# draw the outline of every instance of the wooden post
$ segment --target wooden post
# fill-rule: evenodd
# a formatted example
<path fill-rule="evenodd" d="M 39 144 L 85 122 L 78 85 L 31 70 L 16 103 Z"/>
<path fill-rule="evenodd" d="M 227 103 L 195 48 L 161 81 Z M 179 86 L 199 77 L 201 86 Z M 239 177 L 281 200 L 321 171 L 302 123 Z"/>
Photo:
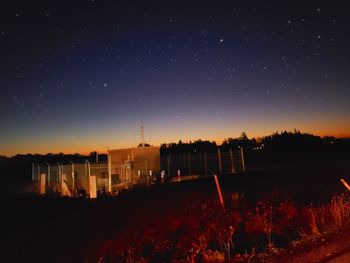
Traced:
<path fill-rule="evenodd" d="M 217 193 L 218 191 L 219 200 L 223 209 L 224 211 L 225 209 L 224 201 L 223 199 L 221 190 L 220 186 L 217 176 L 218 175 L 214 175 L 215 183 L 216 183 Z"/>
<path fill-rule="evenodd" d="M 188 155 L 189 169 L 189 175 L 191 175 L 192 174 L 191 167 L 190 152 Z"/>
<path fill-rule="evenodd" d="M 350 187 L 346 181 L 342 178 L 340 180 L 347 189 L 348 190 L 350 191 Z"/>
<path fill-rule="evenodd" d="M 233 174 L 235 173 L 234 162 L 232 149 L 230 149 L 231 164 L 231 170 Z"/>
<path fill-rule="evenodd" d="M 221 153 L 219 148 L 218 150 L 218 158 L 219 166 L 220 176 L 222 173 L 222 168 Z"/>
<path fill-rule="evenodd" d="M 242 168 L 244 172 L 245 170 L 245 165 L 244 158 L 243 147 L 239 148 L 241 149 L 241 154 Z"/>

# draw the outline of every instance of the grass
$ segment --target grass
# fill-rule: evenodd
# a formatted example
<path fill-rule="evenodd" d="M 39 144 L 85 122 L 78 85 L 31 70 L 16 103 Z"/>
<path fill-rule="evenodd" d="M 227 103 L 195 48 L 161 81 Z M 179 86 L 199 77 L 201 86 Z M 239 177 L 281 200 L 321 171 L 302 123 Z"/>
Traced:
<path fill-rule="evenodd" d="M 290 242 L 317 235 L 337 229 L 350 223 L 350 200 L 347 194 L 334 195 L 329 203 L 317 206 L 311 204 L 303 207 L 297 207 L 293 202 L 285 200 L 272 207 L 269 203 L 257 202 L 256 207 L 246 211 L 242 209 L 244 205 L 242 200 L 231 200 L 226 196 L 225 203 L 229 205 L 224 212 L 221 208 L 219 202 L 213 201 L 207 201 L 198 205 L 194 203 L 180 213 L 168 215 L 149 225 L 135 236 L 129 239 L 129 247 L 123 249 L 119 246 L 121 241 L 117 238 L 101 251 L 99 257 L 105 262 L 209 262 L 259 261 L 283 247 Z"/>
<path fill-rule="evenodd" d="M 218 201 L 213 178 L 205 178 L 173 184 L 167 184 L 146 188 L 140 188 L 126 192 L 117 197 L 106 197 L 94 200 L 60 198 L 53 196 L 24 196 L 0 198 L 0 202 L 4 212 L 2 216 L 3 225 L 11 226 L 3 230 L 5 257 L 17 262 L 30 261 L 38 261 L 63 262 L 68 259 L 72 262 L 134 262 L 188 262 L 239 261 L 261 261 L 280 248 L 286 247 L 290 242 L 317 235 L 347 225 L 349 221 L 349 199 L 347 195 L 337 195 L 332 198 L 332 194 L 340 191 L 343 187 L 336 178 L 326 171 L 318 173 L 307 171 L 300 172 L 253 172 L 238 176 L 224 176 L 219 178 L 225 201 L 225 212 Z M 320 182 L 309 190 L 311 182 Z M 53 248 L 60 248 L 61 253 L 54 253 Z M 17 254 L 19 246 L 22 252 Z"/>

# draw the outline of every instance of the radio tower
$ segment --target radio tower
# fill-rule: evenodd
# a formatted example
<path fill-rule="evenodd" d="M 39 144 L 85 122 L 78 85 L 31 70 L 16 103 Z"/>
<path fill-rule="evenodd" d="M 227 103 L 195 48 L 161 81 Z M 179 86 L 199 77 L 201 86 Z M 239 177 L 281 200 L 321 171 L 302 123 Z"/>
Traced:
<path fill-rule="evenodd" d="M 141 121 L 141 147 L 145 147 L 144 131 L 143 121 Z"/>

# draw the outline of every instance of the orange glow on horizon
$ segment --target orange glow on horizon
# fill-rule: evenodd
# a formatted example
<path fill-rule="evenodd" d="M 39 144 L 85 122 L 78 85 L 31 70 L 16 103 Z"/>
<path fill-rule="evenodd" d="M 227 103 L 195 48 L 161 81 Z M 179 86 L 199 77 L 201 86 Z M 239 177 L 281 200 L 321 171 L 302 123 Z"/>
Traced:
<path fill-rule="evenodd" d="M 100 138 L 95 139 L 90 137 L 89 140 L 83 138 L 72 143 L 65 144 L 58 141 L 45 144 L 34 144 L 26 143 L 19 145 L 4 147 L 0 153 L 0 155 L 7 156 L 12 156 L 18 154 L 39 154 L 56 153 L 73 154 L 78 153 L 84 155 L 89 155 L 91 152 L 96 151 L 102 154 L 107 153 L 107 148 L 112 149 L 135 147 L 139 144 L 138 143 L 129 139 L 121 140 L 117 141 L 110 138 L 103 140 Z M 217 133 L 206 134 L 206 136 L 200 136 L 200 134 L 194 135 L 189 135 L 180 137 L 173 134 L 168 134 L 168 136 L 157 136 L 157 139 L 153 138 L 146 142 L 152 144 L 150 145 L 158 146 L 164 143 L 176 143 L 180 140 L 184 142 L 195 141 L 200 139 L 203 140 L 215 141 L 220 146 L 225 139 L 230 138 L 237 138 L 241 134 L 236 132 L 231 135 L 226 131 L 226 135 L 218 134 Z M 332 136 L 338 138 L 350 138 L 350 132 L 325 132 L 327 131 L 314 132 L 306 130 L 299 130 L 303 133 L 307 133 L 322 137 L 327 136 Z M 271 135 L 277 131 L 263 132 L 249 132 L 249 130 L 244 132 L 246 132 L 249 138 L 259 138 Z M 285 130 L 276 130 L 280 132 Z M 286 130 L 292 132 L 294 130 Z"/>

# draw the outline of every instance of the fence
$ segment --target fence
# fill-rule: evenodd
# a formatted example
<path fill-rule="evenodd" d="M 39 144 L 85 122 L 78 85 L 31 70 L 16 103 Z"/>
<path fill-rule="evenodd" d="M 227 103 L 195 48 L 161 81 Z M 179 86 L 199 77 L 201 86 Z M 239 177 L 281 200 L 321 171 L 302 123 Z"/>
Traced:
<path fill-rule="evenodd" d="M 231 150 L 226 152 L 222 152 L 219 150 L 216 152 L 198 152 L 194 153 L 174 154 L 169 154 L 165 156 L 161 156 L 161 168 L 165 175 L 172 176 L 177 176 L 180 172 L 180 175 L 200 175 L 223 174 L 236 173 L 245 171 L 244 155 L 242 147 L 240 151 L 235 151 Z"/>
<path fill-rule="evenodd" d="M 38 192 L 42 194 L 49 193 L 59 193 L 63 195 L 73 196 L 85 194 L 89 196 L 95 196 L 97 192 L 117 192 L 121 189 L 130 187 L 137 184 L 148 184 L 153 182 L 160 178 L 163 183 L 165 178 L 170 178 L 182 176 L 199 176 L 217 174 L 224 174 L 241 172 L 245 171 L 245 167 L 243 149 L 239 151 L 230 150 L 222 153 L 219 149 L 217 152 L 199 152 L 191 153 L 162 155 L 160 158 L 160 170 L 150 170 L 150 166 L 147 161 L 133 161 L 113 162 L 110 157 L 108 162 L 96 163 L 90 163 L 88 160 L 83 163 L 58 163 L 32 164 L 32 179 L 39 187 Z"/>

